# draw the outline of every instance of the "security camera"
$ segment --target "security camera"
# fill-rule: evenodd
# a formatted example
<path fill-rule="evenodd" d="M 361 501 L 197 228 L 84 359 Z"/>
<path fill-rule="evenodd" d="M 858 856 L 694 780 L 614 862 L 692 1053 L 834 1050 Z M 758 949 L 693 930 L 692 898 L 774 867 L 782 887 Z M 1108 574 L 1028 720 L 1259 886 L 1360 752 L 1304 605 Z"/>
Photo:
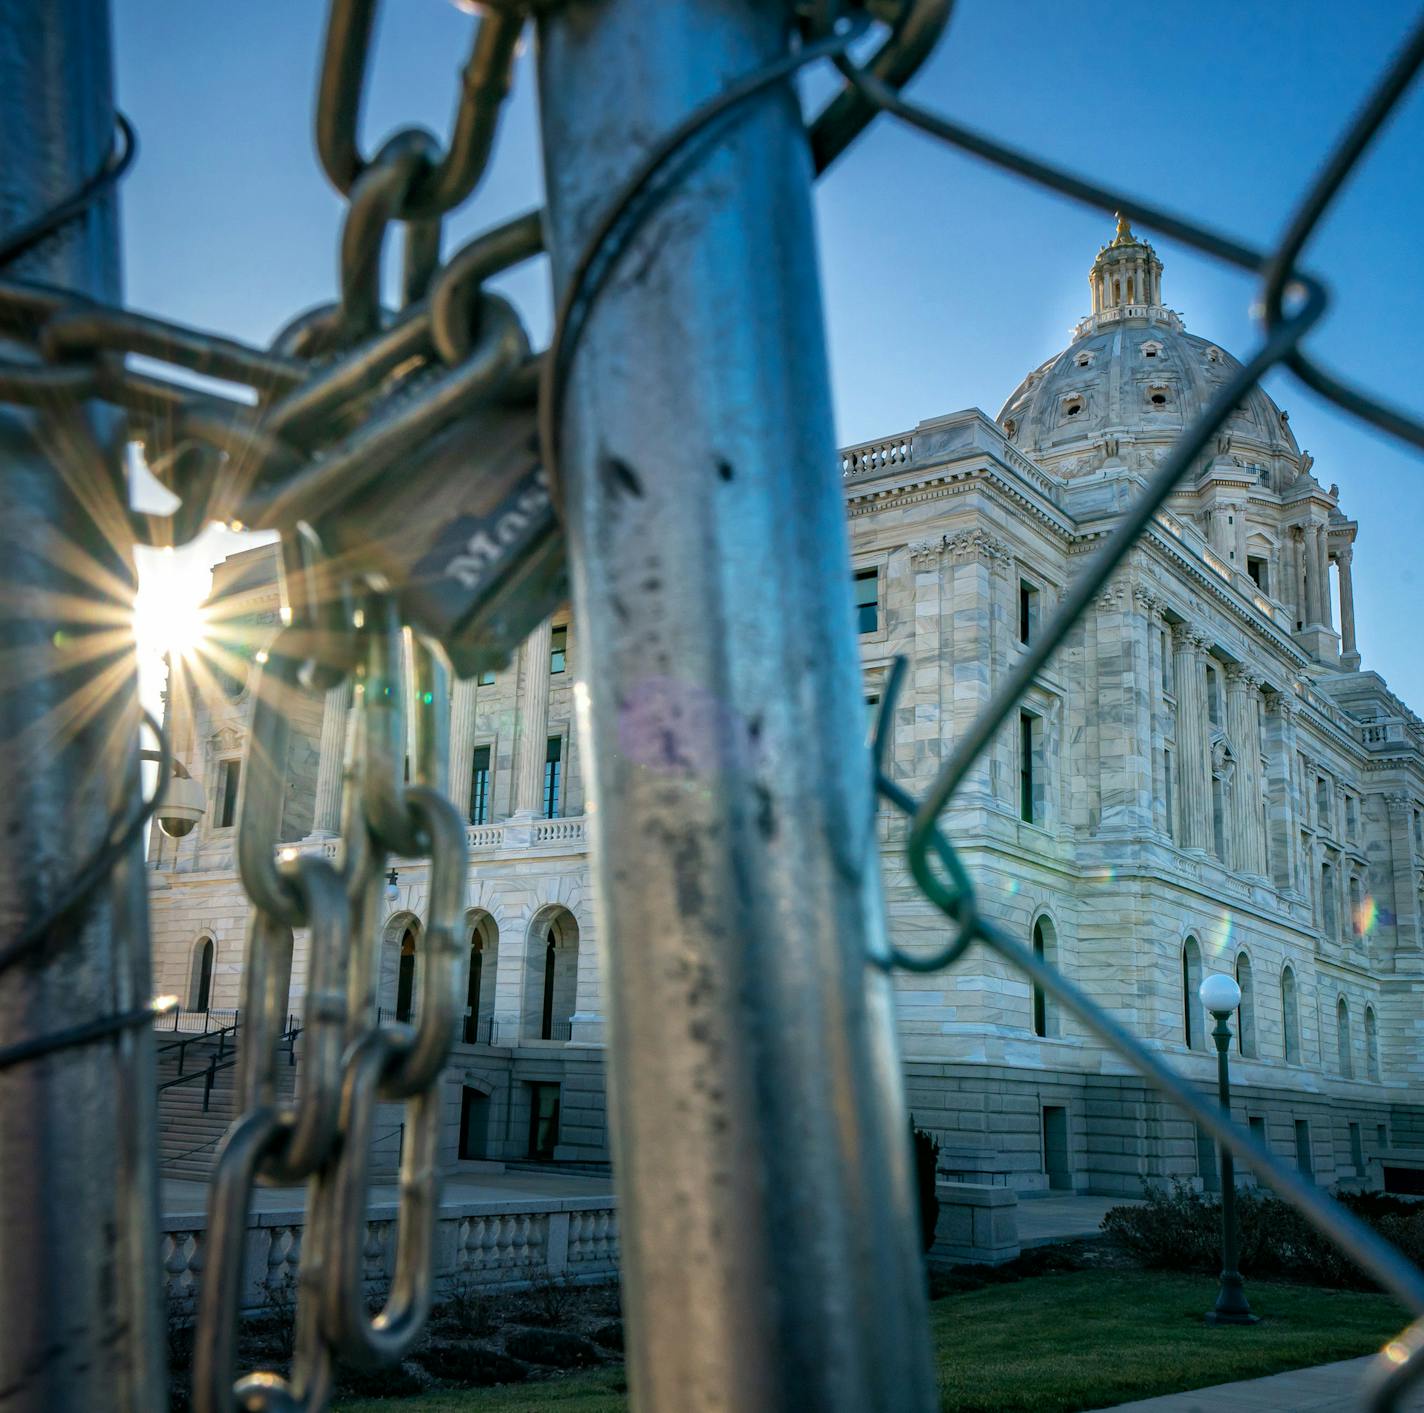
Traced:
<path fill-rule="evenodd" d="M 175 762 L 175 772 L 168 783 L 164 798 L 157 811 L 159 829 L 168 837 L 178 839 L 188 835 L 206 812 L 205 794 L 201 784 Z"/>

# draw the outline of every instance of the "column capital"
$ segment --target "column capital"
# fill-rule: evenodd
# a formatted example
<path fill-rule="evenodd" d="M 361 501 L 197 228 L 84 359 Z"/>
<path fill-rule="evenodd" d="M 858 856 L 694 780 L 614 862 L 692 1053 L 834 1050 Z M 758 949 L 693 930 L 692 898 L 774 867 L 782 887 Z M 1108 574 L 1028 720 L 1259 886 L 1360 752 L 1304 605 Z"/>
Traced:
<path fill-rule="evenodd" d="M 946 548 L 945 537 L 941 536 L 938 540 L 915 542 L 907 546 L 911 567 L 918 571 L 930 570 L 936 567 L 943 557 Z"/>
<path fill-rule="evenodd" d="M 1212 645 L 1214 639 L 1198 624 L 1186 620 L 1172 625 L 1172 633 L 1174 644 L 1179 651 L 1190 651 L 1196 653 L 1205 653 Z"/>
<path fill-rule="evenodd" d="M 1132 590 L 1134 601 L 1140 609 L 1150 617 L 1160 619 L 1167 607 L 1166 601 L 1149 586 L 1140 582 L 1134 584 Z"/>
<path fill-rule="evenodd" d="M 1228 685 L 1244 692 L 1254 692 L 1259 690 L 1264 680 L 1261 675 L 1246 664 L 1238 663 L 1226 664 L 1225 673 Z"/>
<path fill-rule="evenodd" d="M 1108 583 L 1100 592 L 1097 599 L 1098 608 L 1108 611 L 1121 610 L 1128 595 L 1128 588 L 1120 579 Z"/>
<path fill-rule="evenodd" d="M 960 531 L 943 537 L 943 546 L 955 562 L 1007 560 L 1013 556 L 1008 545 L 982 528 L 974 528 Z"/>
<path fill-rule="evenodd" d="M 1281 691 L 1277 691 L 1266 696 L 1265 701 L 1265 708 L 1268 713 L 1278 715 L 1286 722 L 1292 719 L 1299 713 L 1299 703 L 1292 693 Z"/>
<path fill-rule="evenodd" d="M 1411 798 L 1408 794 L 1401 792 L 1387 792 L 1384 797 L 1388 811 L 1393 816 L 1408 817 L 1412 804 Z"/>

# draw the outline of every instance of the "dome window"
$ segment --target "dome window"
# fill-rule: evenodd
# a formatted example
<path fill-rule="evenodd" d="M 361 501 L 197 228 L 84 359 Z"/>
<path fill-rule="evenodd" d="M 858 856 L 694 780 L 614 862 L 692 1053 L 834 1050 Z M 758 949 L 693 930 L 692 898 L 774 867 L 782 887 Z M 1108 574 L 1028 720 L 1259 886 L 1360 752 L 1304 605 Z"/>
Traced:
<path fill-rule="evenodd" d="M 1072 418 L 1078 416 L 1083 412 L 1085 404 L 1081 395 L 1067 397 L 1063 404 L 1063 417 Z"/>
<path fill-rule="evenodd" d="M 1213 346 L 1208 348 L 1206 354 L 1207 361 L 1213 364 L 1217 364 L 1221 363 L 1223 358 L 1222 351 L 1218 348 Z"/>
<path fill-rule="evenodd" d="M 1085 351 L 1077 355 L 1076 360 L 1077 366 L 1082 367 L 1086 367 L 1090 365 L 1092 361 L 1091 354 Z"/>
<path fill-rule="evenodd" d="M 1165 385 L 1151 385 L 1147 390 L 1147 398 L 1150 405 L 1154 407 L 1165 407 L 1169 401 L 1169 388 Z"/>
<path fill-rule="evenodd" d="M 1159 342 L 1154 340 L 1146 342 L 1141 345 L 1141 350 L 1144 358 L 1153 359 L 1159 357 L 1163 352 L 1163 345 Z"/>

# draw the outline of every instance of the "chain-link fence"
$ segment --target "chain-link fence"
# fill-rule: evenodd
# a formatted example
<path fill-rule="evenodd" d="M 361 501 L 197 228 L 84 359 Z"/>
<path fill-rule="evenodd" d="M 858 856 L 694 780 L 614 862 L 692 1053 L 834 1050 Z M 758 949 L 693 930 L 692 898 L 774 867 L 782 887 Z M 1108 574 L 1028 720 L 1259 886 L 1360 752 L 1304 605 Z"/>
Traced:
<path fill-rule="evenodd" d="M 594 847 L 612 975 L 609 1055 L 634 1400 L 647 1407 L 929 1407 L 928 1366 L 885 972 L 949 968 L 976 939 L 1022 972 L 1304 1213 L 1417 1315 L 1424 1315 L 1424 1274 L 1228 1118 L 1071 982 L 979 911 L 972 881 L 939 820 L 955 789 L 1236 406 L 1278 364 L 1352 415 L 1424 448 L 1424 426 L 1321 368 L 1301 347 L 1327 306 L 1323 284 L 1299 265 L 1311 233 L 1424 61 L 1424 25 L 1413 33 L 1270 251 L 1258 251 L 1132 195 L 1093 184 L 907 102 L 899 92 L 944 31 L 949 0 L 817 0 L 786 7 L 583 0 L 483 5 L 448 139 L 405 127 L 367 157 L 357 139 L 376 0 L 332 0 L 317 105 L 316 142 L 327 176 L 346 197 L 339 301 L 298 315 L 266 350 L 122 309 L 52 255 L 98 224 L 136 145 L 121 116 L 113 151 L 67 192 L 19 201 L 0 248 L 0 331 L 15 349 L 0 366 L 0 390 L 36 456 L 112 546 L 185 543 L 212 519 L 281 531 L 285 628 L 261 656 L 240 812 L 238 867 L 253 909 L 243 972 L 242 1115 L 223 1144 L 213 1188 L 195 1378 L 199 1409 L 324 1407 L 338 1358 L 362 1368 L 398 1360 L 420 1334 L 431 1301 L 439 1120 L 436 1085 L 457 1025 L 457 939 L 467 868 L 464 825 L 445 795 L 450 661 L 463 676 L 499 662 L 570 593 L 590 631 L 589 710 L 595 741 L 616 746 L 629 706 L 628 656 L 657 644 L 660 577 L 759 573 L 792 507 L 811 524 L 778 591 L 827 625 L 828 674 L 801 688 L 760 672 L 748 624 L 719 602 L 686 653 L 720 712 L 766 725 L 766 744 L 714 721 L 713 754 L 737 785 L 699 790 L 688 832 L 672 821 L 664 786 L 599 759 Z M 872 784 L 854 761 L 814 798 L 774 754 L 811 710 L 829 719 L 817 747 L 829 754 L 856 737 L 857 697 L 809 233 L 806 148 L 820 173 L 880 114 L 909 124 L 1031 181 L 1180 241 L 1260 278 L 1263 340 L 1163 460 L 919 801 L 887 776 L 879 731 L 873 786 L 908 817 L 912 876 L 955 929 L 934 956 L 868 947 L 865 829 Z M 293 1372 L 237 1374 L 238 1293 L 252 1187 L 261 1180 L 309 1183 Z M 550 207 L 502 223 L 441 259 L 441 219 L 474 192 L 489 156 L 520 34 L 537 21 Z M 279 838 L 288 730 L 300 700 L 352 682 L 357 712 L 338 858 L 282 855 Z M 0 972 L 54 970 L 67 951 L 102 969 L 115 952 L 92 928 L 155 807 L 120 804 L 86 862 L 32 897 Z M 639 369 L 644 331 L 648 354 L 686 362 L 713 389 L 687 437 L 706 481 L 743 497 L 732 520 L 698 502 L 667 511 L 624 449 L 658 420 L 666 389 Z M 432 858 L 419 1026 L 391 1024 L 376 1011 L 381 887 L 390 855 Z M 0 1050 L 0 1109 L 47 1093 L 42 1058 L 114 1044 L 142 1050 L 152 1009 L 130 985 L 127 1004 L 67 1026 L 52 995 L 33 1012 L 35 1033 Z M 406 1104 L 396 1279 L 378 1316 L 364 1305 L 362 1251 L 372 1121 L 379 1099 Z M 550 348 L 534 356 L 516 313 L 486 282 L 548 249 L 560 298 Z M 94 1407 L 89 1377 L 46 1367 L 42 1321 L 9 1338 L 24 1407 Z M 299 928 L 308 928 L 302 1085 L 294 1108 L 280 1104 L 274 1070 Z M 158 1396 L 151 1289 L 138 1291 L 112 1407 L 150 1408 Z M 794 888 L 812 941 L 736 951 L 698 902 L 709 876 L 734 884 L 743 935 L 768 942 Z M 718 447 L 717 420 L 776 427 L 800 463 L 825 465 L 808 510 L 796 473 Z M 1419 1371 L 1424 1319 L 1386 1346 L 1367 1399 L 1389 1409 Z M 121 457 L 131 443 L 182 504 L 169 518 L 128 510 Z M 47 33 L 103 18 L 100 0 L 5 1 L 0 15 Z M 805 128 L 787 80 L 818 61 L 838 68 L 845 87 Z M 672 44 L 685 59 L 670 92 L 615 99 Z M 743 1022 L 788 1098 L 777 1098 L 733 1056 L 729 1028 Z M 381 309 L 383 249 L 394 226 L 402 233 L 402 307 Z M 250 403 L 135 367 L 130 356 L 250 388 Z M 709 353 L 719 297 L 760 328 Z M 45 1280 L 34 1249 L 5 1261 L 7 1288 Z M 152 1211 L 152 1170 L 136 1163 L 120 1175 L 140 1211 Z M 636 706 L 654 721 L 704 710 L 665 695 Z M 779 1152 L 771 1133 L 795 1102 L 801 1151 Z M 8 1186 L 0 1214 L 11 1231 L 36 1192 Z M 34 583 L 62 597 L 73 565 L 38 565 Z M 656 1337 L 669 1309 L 692 1326 L 675 1350 Z M 810 1020 L 789 1024 L 778 1000 L 809 997 Z M 684 910 L 676 946 L 656 934 L 672 905 Z M 403 651 L 417 663 L 414 698 L 401 690 Z M 889 721 L 903 670 L 895 669 L 880 711 Z M 874 27 L 883 33 L 872 58 L 852 59 Z M 113 776 L 114 798 L 132 799 L 132 772 Z M 138 1108 L 134 1133 L 152 1142 L 152 1113 Z M 736 1209 L 746 1230 L 710 1238 Z"/>

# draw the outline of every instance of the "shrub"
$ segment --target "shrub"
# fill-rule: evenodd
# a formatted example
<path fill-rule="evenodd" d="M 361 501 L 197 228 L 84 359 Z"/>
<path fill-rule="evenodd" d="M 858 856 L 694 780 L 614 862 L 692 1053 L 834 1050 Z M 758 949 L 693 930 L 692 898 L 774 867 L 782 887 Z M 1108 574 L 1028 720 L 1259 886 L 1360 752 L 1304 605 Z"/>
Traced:
<path fill-rule="evenodd" d="M 927 1131 L 917 1128 L 911 1115 L 910 1126 L 915 1163 L 915 1173 L 921 1229 L 922 1249 L 927 1253 L 934 1244 L 940 1204 L 936 1193 L 937 1163 L 940 1150 L 939 1142 Z"/>
<path fill-rule="evenodd" d="M 1259 1191 L 1240 1189 L 1236 1201 L 1241 1269 L 1246 1276 L 1275 1277 L 1323 1286 L 1374 1289 L 1376 1284 L 1290 1204 Z M 1146 1186 L 1144 1206 L 1111 1208 L 1101 1227 L 1123 1248 L 1148 1267 L 1212 1274 L 1220 1269 L 1220 1205 L 1218 1199 L 1206 1197 L 1174 1179 L 1170 1189 Z M 1417 1263 L 1424 1258 L 1424 1206 L 1368 1194 L 1347 1194 L 1338 1200 Z"/>

